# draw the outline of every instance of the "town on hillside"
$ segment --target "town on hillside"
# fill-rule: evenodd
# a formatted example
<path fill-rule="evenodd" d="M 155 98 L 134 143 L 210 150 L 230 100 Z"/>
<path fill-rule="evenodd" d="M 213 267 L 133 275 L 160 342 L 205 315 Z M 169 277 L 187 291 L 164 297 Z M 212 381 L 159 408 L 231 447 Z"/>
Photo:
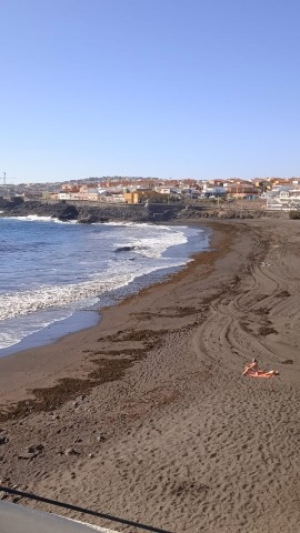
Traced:
<path fill-rule="evenodd" d="M 219 204 L 237 200 L 260 200 L 261 205 L 270 210 L 300 210 L 300 178 L 256 178 L 245 180 L 237 178 L 227 179 L 202 180 L 188 179 L 178 180 L 172 179 L 121 177 L 96 177 L 52 183 L 32 183 L 8 184 L 9 179 L 3 179 L 0 183 L 0 198 L 11 199 L 19 196 L 24 200 L 55 201 L 77 201 L 136 204 L 159 203 L 170 203 L 191 201 L 196 202 L 211 201 Z"/>

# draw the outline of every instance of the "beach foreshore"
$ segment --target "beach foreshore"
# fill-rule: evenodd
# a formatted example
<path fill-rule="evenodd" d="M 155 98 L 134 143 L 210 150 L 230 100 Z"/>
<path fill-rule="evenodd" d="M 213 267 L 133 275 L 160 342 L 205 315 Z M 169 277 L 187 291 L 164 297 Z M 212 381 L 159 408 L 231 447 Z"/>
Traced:
<path fill-rule="evenodd" d="M 98 326 L 68 336 L 53 344 L 19 353 L 0 360 L 0 459 L 2 484 L 75 504 L 177 532 L 275 533 L 296 531 L 300 522 L 300 459 L 299 452 L 300 418 L 299 409 L 300 385 L 300 312 L 299 301 L 300 279 L 300 227 L 298 221 L 273 219 L 208 223 L 214 232 L 212 250 L 198 254 L 186 268 L 165 282 L 149 288 L 106 310 Z M 254 379 L 241 375 L 245 365 L 255 356 L 263 368 L 279 370 L 280 375 L 267 380 Z M 110 523 L 94 519 L 95 524 L 112 528 Z M 23 499 L 19 503 L 33 505 Z M 51 510 L 44 504 L 40 509 Z"/>

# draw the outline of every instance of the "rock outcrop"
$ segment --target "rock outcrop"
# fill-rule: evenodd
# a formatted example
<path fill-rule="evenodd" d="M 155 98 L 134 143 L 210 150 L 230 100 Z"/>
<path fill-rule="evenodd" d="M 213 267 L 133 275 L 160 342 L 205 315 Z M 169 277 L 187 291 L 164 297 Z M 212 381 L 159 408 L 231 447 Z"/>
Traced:
<path fill-rule="evenodd" d="M 27 216 L 32 215 L 43 216 L 47 216 L 64 221 L 78 220 L 78 222 L 88 224 L 98 222 L 120 221 L 143 222 L 154 222 L 171 220 L 177 218 L 177 214 L 184 208 L 184 205 L 179 205 L 173 206 L 165 204 L 151 204 L 147 206 L 140 204 L 135 205 L 125 204 L 120 204 L 116 205 L 110 204 L 100 204 L 96 205 L 91 202 L 74 202 L 70 203 L 64 202 L 50 202 L 52 203 L 33 201 L 13 201 L 8 201 L 0 198 L 0 209 L 2 212 L 2 216 Z"/>
<path fill-rule="evenodd" d="M 200 203 L 191 205 L 182 203 L 170 204 L 157 204 L 155 203 L 147 205 L 139 204 L 111 204 L 107 203 L 95 204 L 94 202 L 74 201 L 69 203 L 65 201 L 55 202 L 24 201 L 23 199 L 17 198 L 11 201 L 5 200 L 0 198 L 0 211 L 2 211 L 2 216 L 27 216 L 32 215 L 43 216 L 47 216 L 58 219 L 62 221 L 69 221 L 76 220 L 81 223 L 87 224 L 96 223 L 102 223 L 111 221 L 138 222 L 166 222 L 175 220 L 186 221 L 193 221 L 204 219 L 220 220 L 237 219 L 246 219 L 253 218 L 289 216 L 285 213 L 267 211 L 264 209 L 245 209 L 224 207 L 223 209 L 217 209 Z"/>

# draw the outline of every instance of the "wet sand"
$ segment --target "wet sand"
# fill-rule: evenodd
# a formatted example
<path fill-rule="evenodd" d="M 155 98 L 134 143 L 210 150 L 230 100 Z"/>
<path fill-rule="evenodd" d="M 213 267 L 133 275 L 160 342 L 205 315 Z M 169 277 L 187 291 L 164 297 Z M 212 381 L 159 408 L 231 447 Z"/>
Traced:
<path fill-rule="evenodd" d="M 145 290 L 121 304 L 106 310 L 99 326 L 69 336 L 54 344 L 11 356 L 0 361 L 0 437 L 7 441 L 0 445 L 1 482 L 43 495 L 178 532 L 239 533 L 296 532 L 300 521 L 300 451 L 300 397 L 300 311 L 299 300 L 300 278 L 300 224 L 295 220 L 252 220 L 210 224 L 214 229 L 213 251 L 200 254 L 185 269 L 166 282 Z M 241 376 L 244 365 L 255 356 L 263 368 L 279 370 L 280 376 L 265 380 Z M 42 445 L 32 457 L 28 447 Z M 97 525 L 113 526 L 96 519 Z"/>

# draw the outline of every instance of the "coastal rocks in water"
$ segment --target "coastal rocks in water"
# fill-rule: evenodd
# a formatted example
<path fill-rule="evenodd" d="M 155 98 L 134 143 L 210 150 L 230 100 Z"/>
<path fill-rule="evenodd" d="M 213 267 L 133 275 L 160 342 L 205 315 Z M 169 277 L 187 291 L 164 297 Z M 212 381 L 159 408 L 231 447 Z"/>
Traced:
<path fill-rule="evenodd" d="M 58 215 L 59 220 L 63 221 L 76 220 L 78 216 L 78 211 L 76 207 L 72 205 L 66 205 L 59 216 Z"/>
<path fill-rule="evenodd" d="M 128 252 L 133 250 L 136 248 L 133 246 L 121 246 L 123 247 L 119 247 L 115 250 L 114 251 L 115 253 L 124 252 Z"/>
<path fill-rule="evenodd" d="M 25 216 L 33 215 L 56 218 L 62 221 L 76 220 L 79 212 L 76 206 L 62 202 L 52 203 L 33 201 L 25 201 L 21 199 L 9 201 L 0 199 L 0 209 L 3 210 L 6 216 Z"/>

